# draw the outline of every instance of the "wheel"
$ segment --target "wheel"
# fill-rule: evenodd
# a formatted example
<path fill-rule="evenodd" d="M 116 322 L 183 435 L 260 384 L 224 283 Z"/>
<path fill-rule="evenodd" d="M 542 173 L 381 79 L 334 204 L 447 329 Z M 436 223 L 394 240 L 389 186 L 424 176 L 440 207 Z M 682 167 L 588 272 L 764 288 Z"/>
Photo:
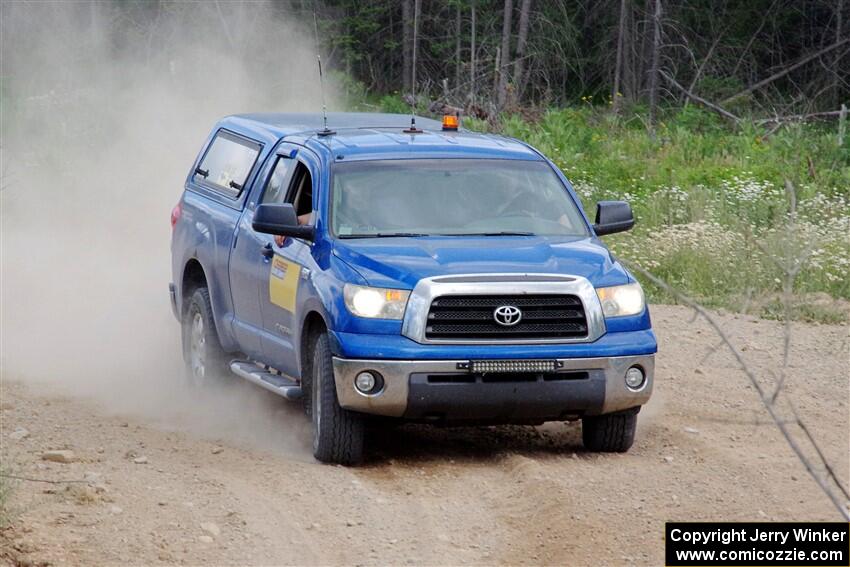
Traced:
<path fill-rule="evenodd" d="M 590 416 L 582 419 L 582 430 L 583 444 L 587 450 L 597 452 L 627 452 L 632 445 L 634 440 L 638 413 L 640 409 L 639 407 L 619 412 L 597 416 Z"/>
<path fill-rule="evenodd" d="M 182 331 L 183 353 L 186 366 L 186 374 L 192 384 L 197 386 L 208 385 L 211 381 L 219 379 L 224 376 L 227 369 L 228 357 L 221 347 L 215 327 L 209 295 L 207 288 L 202 287 L 196 289 L 191 296 L 182 319 Z"/>
<path fill-rule="evenodd" d="M 332 358 L 327 335 L 323 333 L 317 337 L 313 351 L 312 377 L 310 383 L 310 399 L 309 412 L 312 420 L 313 440 L 313 452 L 316 459 L 323 462 L 350 465 L 360 462 L 363 456 L 365 431 L 363 415 L 341 408 L 338 402 L 333 372 Z"/>

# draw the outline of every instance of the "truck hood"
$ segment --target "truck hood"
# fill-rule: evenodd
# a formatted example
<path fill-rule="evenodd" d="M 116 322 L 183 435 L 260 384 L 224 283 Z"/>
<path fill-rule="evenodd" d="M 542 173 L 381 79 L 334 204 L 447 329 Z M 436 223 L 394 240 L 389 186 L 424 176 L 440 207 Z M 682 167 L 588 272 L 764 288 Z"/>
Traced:
<path fill-rule="evenodd" d="M 483 273 L 546 273 L 584 276 L 596 287 L 626 284 L 632 279 L 597 238 L 525 236 L 499 236 L 495 237 L 405 237 L 346 239 L 335 239 L 333 247 L 334 254 L 352 267 L 366 279 L 370 286 L 412 289 L 420 279 L 439 275 Z"/>

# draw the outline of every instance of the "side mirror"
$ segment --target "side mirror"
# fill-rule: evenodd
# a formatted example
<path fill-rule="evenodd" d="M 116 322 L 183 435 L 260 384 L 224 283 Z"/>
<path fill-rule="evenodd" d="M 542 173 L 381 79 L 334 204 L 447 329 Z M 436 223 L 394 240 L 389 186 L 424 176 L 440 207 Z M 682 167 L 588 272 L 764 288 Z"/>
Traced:
<path fill-rule="evenodd" d="M 596 218 L 593 227 L 598 237 L 599 236 L 630 230 L 634 226 L 635 221 L 631 207 L 626 201 L 599 201 L 597 205 Z"/>
<path fill-rule="evenodd" d="M 262 233 L 280 236 L 289 236 L 313 241 L 316 229 L 312 226 L 305 226 L 299 225 L 296 213 L 293 205 L 288 203 L 280 204 L 267 203 L 258 205 L 255 211 L 252 226 L 255 231 Z"/>

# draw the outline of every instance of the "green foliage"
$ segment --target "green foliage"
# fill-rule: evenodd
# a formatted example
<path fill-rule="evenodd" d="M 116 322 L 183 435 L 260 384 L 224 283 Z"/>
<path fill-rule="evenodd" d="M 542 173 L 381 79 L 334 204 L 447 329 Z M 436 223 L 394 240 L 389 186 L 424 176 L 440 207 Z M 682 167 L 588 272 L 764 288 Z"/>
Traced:
<path fill-rule="evenodd" d="M 818 296 L 810 300 L 805 299 L 793 301 L 791 305 L 791 319 L 835 325 L 846 323 L 848 319 L 847 306 L 836 306 L 836 302 L 825 301 Z M 766 319 L 785 320 L 786 316 L 785 305 L 778 296 L 768 301 L 759 311 L 759 315 Z"/>
<path fill-rule="evenodd" d="M 334 86 L 335 93 L 343 96 L 343 107 L 348 108 L 355 108 L 360 110 L 363 105 L 363 101 L 368 100 L 368 94 L 364 85 L 347 74 L 336 71 L 329 71 L 329 80 Z M 362 110 L 367 110 L 363 107 Z"/>
<path fill-rule="evenodd" d="M 379 103 L 382 112 L 397 113 L 410 113 L 410 105 L 406 103 L 397 95 L 386 95 L 380 98 Z"/>
<path fill-rule="evenodd" d="M 749 122 L 735 129 L 714 114 L 693 106 L 664 114 L 658 129 L 658 141 L 653 143 L 645 131 L 643 114 L 635 113 L 616 117 L 603 107 L 584 106 L 549 110 L 533 123 L 517 115 L 502 116 L 501 127 L 465 117 L 463 127 L 485 131 L 495 130 L 528 142 L 553 160 L 569 178 L 591 218 L 599 199 L 625 199 L 632 204 L 638 223 L 633 232 L 605 237 L 605 241 L 621 259 L 643 267 L 709 306 L 748 310 L 774 317 L 786 276 L 777 263 L 788 265 L 800 256 L 806 258 L 794 285 L 795 300 L 794 317 L 829 322 L 848 319 L 850 256 L 850 148 L 838 146 L 834 125 L 789 125 L 764 138 L 765 128 Z M 798 205 L 793 225 L 790 221 L 786 179 L 794 186 Z M 647 292 L 652 300 L 668 302 L 671 298 L 648 284 Z M 392 105 L 392 97 L 381 100 L 385 109 Z M 817 306 L 808 299 L 813 297 L 820 298 Z"/>
<path fill-rule="evenodd" d="M 613 121 L 603 109 L 580 107 L 548 111 L 538 124 L 530 124 L 515 116 L 504 120 L 503 133 L 526 140 L 549 156 L 572 177 L 594 182 L 597 186 L 621 193 L 644 195 L 662 186 L 692 187 L 698 185 L 716 185 L 737 175 L 780 183 L 786 178 L 798 183 L 812 181 L 809 185 L 813 190 L 833 194 L 840 188 L 846 195 L 850 187 L 847 169 L 850 165 L 850 149 L 837 147 L 835 131 L 818 126 L 797 125 L 784 128 L 766 140 L 762 137 L 764 130 L 751 124 L 733 130 L 703 110 L 691 107 L 680 112 L 662 116 L 657 143 L 653 143 L 646 133 L 643 114 L 633 114 Z M 813 161 L 817 178 L 811 181 L 808 163 L 809 157 Z"/>
<path fill-rule="evenodd" d="M 514 2 L 507 18 L 511 33 L 510 50 L 502 54 L 502 31 L 505 20 L 505 0 L 444 0 L 422 3 L 417 23 L 417 93 L 461 106 L 473 99 L 478 106 L 488 107 L 495 102 L 507 109 L 530 103 L 538 106 L 578 104 L 591 98 L 604 103 L 612 93 L 619 69 L 618 91 L 626 104 L 648 104 L 653 27 L 648 20 L 652 5 L 645 2 L 628 2 L 621 18 L 620 3 L 573 0 Z M 833 42 L 840 1 L 777 3 L 772 0 L 725 0 L 721 2 L 662 2 L 661 31 L 665 39 L 660 47 L 662 66 L 680 83 L 708 100 L 721 101 Z M 413 37 L 413 0 L 316 0 L 310 4 L 317 14 L 323 51 L 329 54 L 329 64 L 344 68 L 378 94 L 408 87 L 412 75 L 403 78 L 403 70 L 412 68 L 412 45 L 404 46 L 404 36 Z M 846 65 L 847 53 L 833 53 L 801 66 L 747 95 L 738 97 L 727 106 L 737 114 L 753 109 L 793 108 L 800 111 L 833 110 L 847 97 L 850 66 Z M 505 105 L 495 100 L 494 84 L 502 78 L 504 72 L 512 93 Z M 681 93 L 661 81 L 659 95 L 663 102 L 682 104 Z M 525 45 L 520 49 L 522 9 L 527 7 Z M 627 56 L 617 61 L 617 44 L 621 29 Z M 523 60 L 522 76 L 516 76 L 519 69 L 510 64 Z M 473 54 L 473 10 L 475 46 Z"/>
<path fill-rule="evenodd" d="M 668 121 L 669 127 L 676 130 L 681 135 L 692 134 L 696 133 L 703 134 L 720 134 L 724 129 L 725 125 L 721 117 L 717 114 L 696 106 L 691 105 L 684 108 L 674 115 Z"/>
<path fill-rule="evenodd" d="M 709 100 L 722 100 L 726 97 L 734 95 L 744 89 L 746 85 L 737 77 L 722 77 L 704 76 L 698 83 L 699 93 L 705 98 Z M 741 107 L 746 99 L 742 97 L 732 108 L 737 108 Z"/>

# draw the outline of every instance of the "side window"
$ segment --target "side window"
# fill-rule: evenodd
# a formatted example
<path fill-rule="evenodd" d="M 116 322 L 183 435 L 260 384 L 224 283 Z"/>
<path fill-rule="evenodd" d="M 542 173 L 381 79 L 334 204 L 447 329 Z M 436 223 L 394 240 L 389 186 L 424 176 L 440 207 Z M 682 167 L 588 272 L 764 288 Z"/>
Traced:
<path fill-rule="evenodd" d="M 294 163 L 293 159 L 278 157 L 271 175 L 261 198 L 260 203 L 283 203 L 286 192 L 286 184 Z"/>
<path fill-rule="evenodd" d="M 286 202 L 293 204 L 299 220 L 299 224 L 312 224 L 312 179 L 309 170 L 304 164 L 299 162 L 297 165 L 287 192 Z"/>
<path fill-rule="evenodd" d="M 260 150 L 260 144 L 246 139 L 226 131 L 222 130 L 216 136 L 211 143 L 199 166 L 195 169 L 195 179 L 230 197 L 235 198 L 239 195 L 256 160 Z"/>

